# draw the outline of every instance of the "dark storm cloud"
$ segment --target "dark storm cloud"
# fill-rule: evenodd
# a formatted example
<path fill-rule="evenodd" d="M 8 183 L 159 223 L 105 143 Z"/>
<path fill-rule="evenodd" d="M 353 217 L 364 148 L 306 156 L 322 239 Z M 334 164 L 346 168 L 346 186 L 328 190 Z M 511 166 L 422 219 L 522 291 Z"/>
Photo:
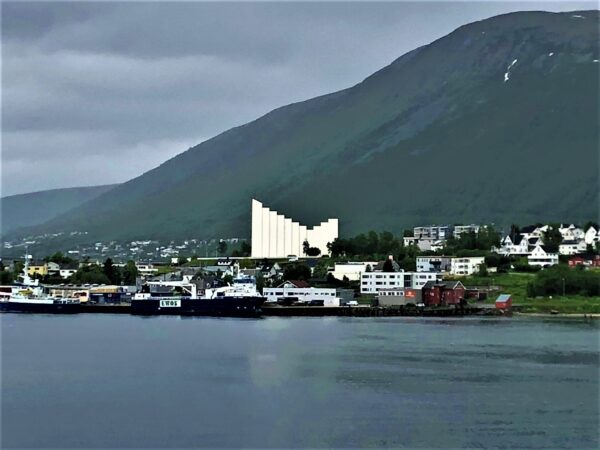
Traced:
<path fill-rule="evenodd" d="M 525 9 L 555 10 L 593 8 L 593 4 L 557 3 L 223 3 L 6 3 L 2 3 L 2 99 L 3 113 L 2 194 L 57 187 L 118 182 L 134 177 L 193 145 L 231 127 L 251 120 L 279 106 L 351 86 L 415 47 L 431 42 L 465 23 L 509 11 Z"/>
<path fill-rule="evenodd" d="M 3 22 L 3 38 L 27 40 L 35 40 L 54 30 L 71 24 L 88 20 L 110 12 L 114 7 L 107 3 L 102 4 L 89 2 L 49 3 L 14 1 L 9 1 L 2 4 L 3 15 L 7 20 Z"/>

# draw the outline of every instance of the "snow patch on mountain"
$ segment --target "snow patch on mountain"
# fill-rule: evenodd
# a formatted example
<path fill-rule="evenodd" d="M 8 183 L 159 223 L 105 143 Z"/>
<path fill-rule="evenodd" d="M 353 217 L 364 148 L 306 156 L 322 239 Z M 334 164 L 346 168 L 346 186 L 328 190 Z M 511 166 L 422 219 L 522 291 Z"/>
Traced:
<path fill-rule="evenodd" d="M 516 59 L 514 59 L 511 64 L 508 65 L 507 70 L 504 75 L 504 82 L 506 82 L 509 80 L 510 74 L 510 69 L 515 65 L 518 60 Z"/>

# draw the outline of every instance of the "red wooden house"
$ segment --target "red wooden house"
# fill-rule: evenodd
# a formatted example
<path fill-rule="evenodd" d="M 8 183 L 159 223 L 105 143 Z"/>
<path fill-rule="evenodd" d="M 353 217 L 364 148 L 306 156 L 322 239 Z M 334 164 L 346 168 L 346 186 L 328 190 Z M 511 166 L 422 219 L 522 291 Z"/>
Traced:
<path fill-rule="evenodd" d="M 584 257 L 580 256 L 572 256 L 568 261 L 568 265 L 572 267 L 585 264 L 586 260 Z"/>
<path fill-rule="evenodd" d="M 600 255 L 577 255 L 570 258 L 569 257 L 568 264 L 571 267 L 575 267 L 580 265 L 588 267 L 600 267 Z"/>
<path fill-rule="evenodd" d="M 454 305 L 459 304 L 465 299 L 465 286 L 459 281 L 451 281 L 443 282 L 429 281 L 422 287 L 422 298 L 423 302 L 426 306 L 449 305 Z"/>

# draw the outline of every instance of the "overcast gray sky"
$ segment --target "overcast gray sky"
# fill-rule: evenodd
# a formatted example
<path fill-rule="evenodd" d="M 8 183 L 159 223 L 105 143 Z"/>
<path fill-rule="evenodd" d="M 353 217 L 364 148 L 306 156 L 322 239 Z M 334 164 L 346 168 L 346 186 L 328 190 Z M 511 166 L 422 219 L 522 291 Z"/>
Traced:
<path fill-rule="evenodd" d="M 2 2 L 2 196 L 53 188 L 122 182 L 139 175 L 192 146 L 234 126 L 250 121 L 277 107 L 352 86 L 411 49 L 429 43 L 463 24 L 507 12 L 529 9 L 556 11 L 595 8 L 594 2 L 511 2 L 263 3 L 180 3 Z"/>

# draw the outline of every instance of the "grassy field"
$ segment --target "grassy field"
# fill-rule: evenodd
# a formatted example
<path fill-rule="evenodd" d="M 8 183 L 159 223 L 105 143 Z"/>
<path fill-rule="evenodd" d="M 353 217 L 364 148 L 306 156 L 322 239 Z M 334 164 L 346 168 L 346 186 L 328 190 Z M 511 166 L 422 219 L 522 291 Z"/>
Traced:
<path fill-rule="evenodd" d="M 526 291 L 527 283 L 535 277 L 535 274 L 527 273 L 503 273 L 501 274 L 491 274 L 487 277 L 482 277 L 474 276 L 462 278 L 461 281 L 467 286 L 498 286 L 500 289 L 497 294 L 504 293 L 513 295 L 513 306 L 519 306 L 520 312 L 535 313 L 549 313 L 552 311 L 568 314 L 580 314 L 589 313 L 600 314 L 600 297 L 587 297 L 574 295 L 530 298 L 526 297 Z M 484 303 L 494 303 L 497 296 L 495 293 L 491 293 L 489 297 Z"/>

